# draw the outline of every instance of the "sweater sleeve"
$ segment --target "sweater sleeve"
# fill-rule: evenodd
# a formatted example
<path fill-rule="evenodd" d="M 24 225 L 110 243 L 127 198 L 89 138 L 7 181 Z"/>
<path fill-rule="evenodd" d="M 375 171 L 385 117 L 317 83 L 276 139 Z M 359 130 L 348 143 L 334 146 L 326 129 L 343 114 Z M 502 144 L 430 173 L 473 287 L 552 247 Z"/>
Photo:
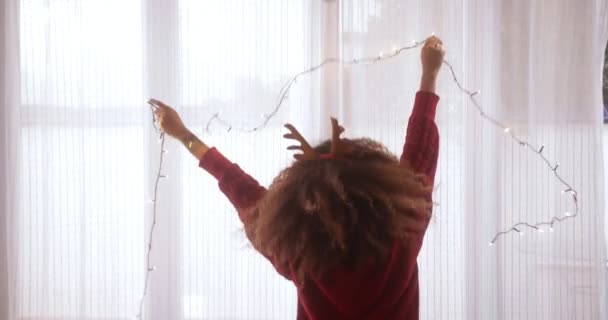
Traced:
<path fill-rule="evenodd" d="M 208 172 L 218 180 L 219 188 L 226 196 L 238 212 L 240 220 L 246 225 L 252 221 L 257 213 L 253 210 L 247 210 L 255 205 L 263 196 L 266 191 L 257 181 L 241 169 L 237 164 L 233 163 L 226 158 L 215 148 L 210 148 L 201 159 L 199 163 L 200 167 Z M 273 265 L 279 273 L 288 279 L 290 279 L 287 266 L 279 266 L 271 256 L 261 252 Z"/>
<path fill-rule="evenodd" d="M 414 106 L 408 124 L 406 138 L 401 159 L 401 163 L 407 163 L 416 171 L 425 175 L 428 179 L 429 185 L 433 187 L 438 158 L 439 140 L 438 129 L 434 120 L 439 97 L 434 93 L 419 91 L 416 95 Z"/>
<path fill-rule="evenodd" d="M 255 205 L 259 199 L 261 199 L 266 190 L 256 180 L 246 173 L 236 164 L 231 162 L 220 153 L 215 147 L 206 152 L 199 162 L 199 166 L 207 171 L 218 180 L 219 187 L 239 213 L 239 217 L 244 224 L 251 218 L 247 216 L 249 210 L 245 210 Z"/>

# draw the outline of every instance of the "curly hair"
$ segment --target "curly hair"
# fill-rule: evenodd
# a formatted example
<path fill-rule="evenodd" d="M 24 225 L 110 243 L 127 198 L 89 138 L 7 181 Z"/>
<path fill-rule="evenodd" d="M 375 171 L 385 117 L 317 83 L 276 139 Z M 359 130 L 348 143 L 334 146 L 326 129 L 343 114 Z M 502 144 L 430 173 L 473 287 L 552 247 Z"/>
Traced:
<path fill-rule="evenodd" d="M 296 279 L 303 284 L 307 274 L 321 276 L 333 267 L 354 268 L 375 260 L 386 258 L 395 241 L 407 242 L 411 236 L 422 234 L 428 224 L 432 207 L 430 198 L 431 188 L 425 184 L 425 177 L 414 172 L 407 164 L 403 164 L 381 144 L 370 139 L 342 139 L 350 148 L 351 152 L 345 158 L 297 161 L 280 173 L 273 181 L 264 197 L 250 210 L 255 210 L 254 219 L 245 225 L 245 230 L 253 245 L 258 251 L 273 258 L 277 264 L 290 267 L 295 273 Z M 314 148 L 321 154 L 330 153 L 331 141 L 326 141 Z"/>

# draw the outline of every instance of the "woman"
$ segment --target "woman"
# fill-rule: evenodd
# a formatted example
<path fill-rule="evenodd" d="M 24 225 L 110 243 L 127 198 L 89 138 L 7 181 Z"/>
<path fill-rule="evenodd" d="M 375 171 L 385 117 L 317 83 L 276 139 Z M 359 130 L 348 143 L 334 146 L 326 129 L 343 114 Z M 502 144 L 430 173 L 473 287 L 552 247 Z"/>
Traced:
<path fill-rule="evenodd" d="M 340 137 L 344 129 L 332 118 L 332 139 L 313 148 L 292 125 L 285 125 L 290 132 L 284 136 L 300 144 L 289 148 L 301 150 L 292 165 L 282 171 L 267 189 L 223 156 L 217 149 L 208 147 L 186 128 L 175 110 L 155 99 L 149 102 L 158 107 L 155 114 L 162 130 L 182 142 L 199 161 L 199 166 L 217 178 L 220 188 L 238 211 L 248 237 L 256 249 L 267 258 L 281 275 L 294 282 L 298 290 L 298 319 L 418 319 L 419 307 L 418 273 L 416 260 L 431 213 L 431 192 L 437 163 L 439 138 L 434 116 L 439 97 L 435 93 L 437 75 L 443 62 L 444 50 L 440 39 L 433 37 L 427 39 L 421 51 L 422 71 L 421 83 L 408 124 L 406 141 L 400 159 L 390 153 L 381 144 L 370 139 L 345 139 Z"/>

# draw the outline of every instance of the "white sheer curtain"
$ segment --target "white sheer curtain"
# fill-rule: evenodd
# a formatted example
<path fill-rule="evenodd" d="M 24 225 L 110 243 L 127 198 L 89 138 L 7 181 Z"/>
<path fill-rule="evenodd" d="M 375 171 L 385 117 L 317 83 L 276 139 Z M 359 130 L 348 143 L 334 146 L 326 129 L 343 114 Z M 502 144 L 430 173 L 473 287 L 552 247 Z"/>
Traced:
<path fill-rule="evenodd" d="M 497 230 L 506 229 L 518 221 L 546 221 L 573 208 L 552 175 L 539 158 L 482 118 L 454 83 L 449 72 L 443 72 L 438 89 L 442 98 L 437 117 L 442 139 L 435 197 L 438 205 L 421 254 L 421 313 L 426 319 L 601 319 L 606 318 L 604 220 L 601 150 L 601 56 L 606 40 L 606 3 L 601 1 L 456 1 L 386 1 L 344 2 L 342 48 L 344 56 L 374 55 L 433 32 L 443 36 L 448 50 L 446 59 L 451 61 L 467 88 L 480 91 L 479 99 L 485 111 L 507 123 L 513 131 L 539 146 L 545 144 L 545 153 L 560 164 L 560 171 L 580 192 L 582 211 L 577 219 L 557 226 L 555 232 L 538 233 L 525 230 L 527 236 L 508 235 L 492 248 L 487 245 Z M 408 56 L 370 67 L 344 69 L 343 76 L 346 125 L 359 135 L 370 135 L 388 143 L 397 152 L 419 74 L 417 51 Z"/>
<path fill-rule="evenodd" d="M 5 0 L 2 6 L 2 135 L 0 155 L 0 319 L 132 319 L 136 315 L 143 284 L 146 237 L 151 221 L 152 186 L 160 149 L 145 102 L 150 95 L 173 104 L 202 139 L 218 147 L 266 185 L 291 160 L 281 136 L 283 122 L 292 121 L 314 141 L 327 136 L 328 115 L 340 116 L 350 136 L 369 136 L 383 141 L 394 151 L 399 150 L 419 75 L 419 50 L 409 51 L 392 60 L 368 66 L 331 66 L 298 81 L 281 111 L 262 131 L 244 134 L 237 129 L 255 127 L 272 109 L 282 84 L 290 76 L 330 56 L 349 58 L 376 55 L 435 33 L 443 37 L 451 62 L 468 89 L 480 89 L 482 106 L 528 140 L 546 146 L 547 156 L 560 162 L 560 171 L 580 191 L 581 216 L 557 226 L 553 233 L 506 236 L 494 247 L 487 246 L 495 232 L 521 220 L 539 221 L 572 208 L 548 170 L 533 156 L 479 116 L 443 70 L 438 89 L 442 98 L 437 117 L 442 139 L 435 197 L 438 204 L 420 257 L 421 309 L 423 319 L 602 319 L 606 318 L 606 259 L 601 142 L 601 66 L 603 49 L 608 36 L 606 0 L 516 1 L 309 1 L 81 0 L 77 1 Z M 145 319 L 294 319 L 296 294 L 293 286 L 276 275 L 270 266 L 248 246 L 235 213 L 207 174 L 176 144 L 170 142 L 163 171 L 170 177 L 161 183 L 153 255 L 155 267 L 146 306 Z M 234 130 L 215 120 L 207 133 L 206 122 L 217 112 Z"/>

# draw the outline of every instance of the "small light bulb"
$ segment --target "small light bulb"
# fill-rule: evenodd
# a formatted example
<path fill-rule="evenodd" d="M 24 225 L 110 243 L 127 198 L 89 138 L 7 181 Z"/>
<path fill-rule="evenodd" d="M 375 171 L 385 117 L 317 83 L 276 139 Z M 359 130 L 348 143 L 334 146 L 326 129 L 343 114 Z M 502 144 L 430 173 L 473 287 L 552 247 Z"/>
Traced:
<path fill-rule="evenodd" d="M 416 40 L 412 40 L 412 44 L 416 45 L 417 43 L 417 41 Z"/>
<path fill-rule="evenodd" d="M 435 36 L 435 32 L 433 32 L 432 31 L 431 36 Z"/>
<path fill-rule="evenodd" d="M 382 58 L 383 57 L 383 53 L 381 50 L 378 55 L 378 57 Z"/>
<path fill-rule="evenodd" d="M 156 266 L 152 266 L 148 268 L 148 271 L 153 272 L 151 271 L 156 271 Z"/>
<path fill-rule="evenodd" d="M 264 113 L 263 112 L 260 116 L 260 118 L 264 120 L 268 118 L 268 115 Z"/>
<path fill-rule="evenodd" d="M 508 133 L 510 130 L 509 126 L 508 128 L 507 126 L 504 130 L 505 133 Z"/>
<path fill-rule="evenodd" d="M 162 152 L 162 153 L 167 154 L 168 152 L 168 150 L 167 149 L 163 149 Z"/>
<path fill-rule="evenodd" d="M 398 51 L 398 47 L 395 45 L 394 44 L 392 48 L 393 52 L 397 53 L 396 52 Z"/>
<path fill-rule="evenodd" d="M 549 232 L 554 232 L 554 228 L 552 227 L 550 227 L 549 230 Z"/>
<path fill-rule="evenodd" d="M 159 178 L 168 179 L 169 178 L 168 175 L 161 174 L 160 176 L 159 174 Z"/>
<path fill-rule="evenodd" d="M 563 214 L 568 217 L 569 217 L 573 215 L 571 212 L 567 211 Z"/>
<path fill-rule="evenodd" d="M 519 235 L 522 236 L 526 235 L 525 234 L 523 231 L 519 231 Z"/>
<path fill-rule="evenodd" d="M 494 242 L 489 242 L 489 245 L 490 247 L 494 245 Z"/>
<path fill-rule="evenodd" d="M 538 229 L 538 233 L 543 233 L 546 231 L 540 228 Z"/>

